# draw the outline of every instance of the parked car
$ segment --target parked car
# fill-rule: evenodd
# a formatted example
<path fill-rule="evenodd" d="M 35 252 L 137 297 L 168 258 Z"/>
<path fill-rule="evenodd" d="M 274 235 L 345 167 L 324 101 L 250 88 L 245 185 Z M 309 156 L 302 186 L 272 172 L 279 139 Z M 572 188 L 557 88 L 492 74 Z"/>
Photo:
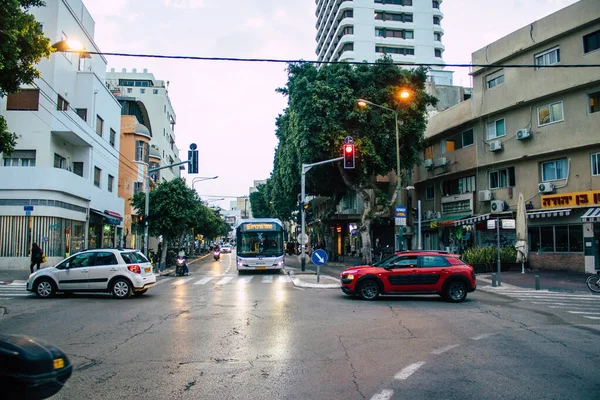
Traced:
<path fill-rule="evenodd" d="M 126 298 L 133 294 L 137 296 L 143 295 L 148 289 L 156 284 L 156 278 L 152 270 L 152 266 L 148 259 L 140 252 L 136 250 L 112 249 L 95 249 L 82 251 L 69 257 L 53 267 L 40 269 L 30 275 L 27 281 L 26 289 L 35 293 L 42 298 L 52 297 L 58 292 L 70 293 L 75 292 L 109 292 L 116 298 L 121 299 Z"/>
<path fill-rule="evenodd" d="M 451 302 L 460 302 L 465 300 L 467 293 L 476 290 L 476 279 L 473 267 L 462 261 L 459 255 L 436 251 L 406 251 L 397 253 L 381 260 L 373 265 L 360 266 L 348 268 L 340 274 L 341 288 L 344 293 L 350 295 L 357 295 L 365 300 L 375 300 L 379 295 L 426 294 L 438 294 L 444 299 Z"/>

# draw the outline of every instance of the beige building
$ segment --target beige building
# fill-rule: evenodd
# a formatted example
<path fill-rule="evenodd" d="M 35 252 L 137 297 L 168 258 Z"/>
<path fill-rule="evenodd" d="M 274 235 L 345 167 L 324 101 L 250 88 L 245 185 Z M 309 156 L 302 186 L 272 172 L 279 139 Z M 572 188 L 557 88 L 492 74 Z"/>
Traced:
<path fill-rule="evenodd" d="M 423 164 L 414 171 L 415 198 L 422 200 L 422 231 L 423 248 L 459 251 L 469 247 L 495 244 L 496 231 L 487 229 L 486 219 L 514 218 L 519 193 L 523 193 L 528 209 L 530 265 L 535 268 L 567 269 L 592 271 L 600 268 L 599 246 L 600 226 L 600 68 L 570 67 L 565 66 L 600 64 L 600 2 L 596 0 L 583 0 L 520 29 L 472 54 L 472 63 L 476 65 L 496 64 L 500 67 L 475 67 L 472 73 L 474 84 L 472 98 L 430 118 L 426 134 L 427 147 L 423 155 Z M 501 230 L 501 240 L 505 246 L 514 243 L 515 230 Z M 535 67 L 516 68 L 508 65 L 535 65 Z"/>

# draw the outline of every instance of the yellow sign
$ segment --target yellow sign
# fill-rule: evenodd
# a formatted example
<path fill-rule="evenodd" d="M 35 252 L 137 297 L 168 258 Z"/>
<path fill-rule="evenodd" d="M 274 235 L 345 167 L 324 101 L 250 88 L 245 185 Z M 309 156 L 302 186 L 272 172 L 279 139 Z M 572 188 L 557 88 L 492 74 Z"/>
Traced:
<path fill-rule="evenodd" d="M 543 195 L 541 196 L 542 202 L 542 208 L 552 209 L 553 208 L 578 207 L 588 207 L 600 205 L 600 190 L 593 190 L 595 191 L 576 192 L 561 194 Z"/>
<path fill-rule="evenodd" d="M 274 229 L 273 224 L 266 224 L 262 223 L 264 224 L 247 224 L 244 226 L 245 230 L 270 230 Z"/>

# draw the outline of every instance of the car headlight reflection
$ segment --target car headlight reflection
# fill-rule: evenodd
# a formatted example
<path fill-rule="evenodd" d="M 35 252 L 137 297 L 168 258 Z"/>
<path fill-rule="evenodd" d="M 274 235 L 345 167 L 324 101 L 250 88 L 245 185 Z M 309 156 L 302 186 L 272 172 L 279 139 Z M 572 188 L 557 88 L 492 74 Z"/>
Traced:
<path fill-rule="evenodd" d="M 350 274 L 351 275 L 346 275 L 344 278 L 348 280 L 354 280 L 354 275 Z"/>

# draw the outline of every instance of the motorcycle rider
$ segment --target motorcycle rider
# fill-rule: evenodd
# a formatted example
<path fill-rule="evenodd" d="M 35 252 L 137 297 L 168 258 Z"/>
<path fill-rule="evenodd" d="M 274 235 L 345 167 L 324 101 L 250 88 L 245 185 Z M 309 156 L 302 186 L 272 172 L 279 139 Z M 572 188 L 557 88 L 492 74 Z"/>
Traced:
<path fill-rule="evenodd" d="M 220 259 L 220 248 L 218 244 L 215 244 L 213 251 L 213 255 L 216 261 L 219 257 Z M 217 254 L 218 252 L 218 256 Z"/>
<path fill-rule="evenodd" d="M 179 250 L 178 257 L 181 258 L 185 258 L 186 260 L 184 264 L 184 275 L 189 275 L 189 270 L 186 255 L 184 247 L 181 247 L 180 252 Z"/>

